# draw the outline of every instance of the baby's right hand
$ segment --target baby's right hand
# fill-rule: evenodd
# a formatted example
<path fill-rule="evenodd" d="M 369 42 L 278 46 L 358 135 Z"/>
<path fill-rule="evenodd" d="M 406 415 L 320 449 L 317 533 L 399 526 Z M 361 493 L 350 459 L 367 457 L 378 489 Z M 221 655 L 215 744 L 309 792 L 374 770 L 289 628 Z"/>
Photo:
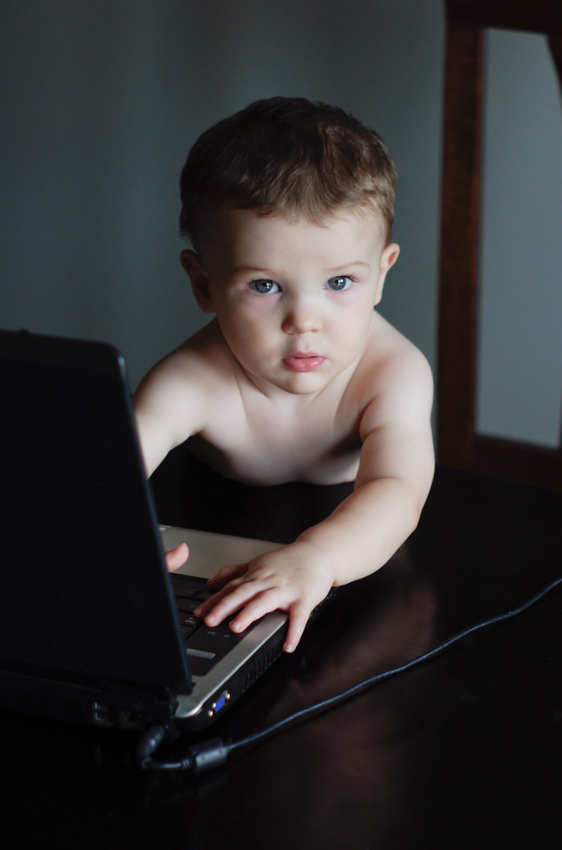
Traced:
<path fill-rule="evenodd" d="M 165 553 L 165 561 L 166 567 L 169 572 L 177 571 L 187 560 L 189 555 L 189 550 L 186 543 L 182 543 L 176 548 Z"/>
<path fill-rule="evenodd" d="M 248 563 L 229 565 L 221 569 L 208 583 L 210 588 L 218 591 L 194 610 L 194 615 L 203 618 L 208 626 L 213 627 L 234 614 L 229 628 L 236 633 L 244 631 L 250 624 L 271 611 L 282 610 L 289 614 L 289 625 L 284 645 L 285 652 L 293 652 L 299 642 L 311 612 L 327 595 L 334 582 L 330 560 L 324 557 L 318 548 L 306 542 L 297 540 L 293 543 L 257 556 Z"/>

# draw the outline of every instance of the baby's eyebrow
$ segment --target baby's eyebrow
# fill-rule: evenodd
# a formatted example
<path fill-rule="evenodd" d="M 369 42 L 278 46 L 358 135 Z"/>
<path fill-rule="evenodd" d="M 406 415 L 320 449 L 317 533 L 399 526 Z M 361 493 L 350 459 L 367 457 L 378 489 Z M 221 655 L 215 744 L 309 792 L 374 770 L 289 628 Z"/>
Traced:
<path fill-rule="evenodd" d="M 336 268 L 328 269 L 326 271 L 327 274 L 332 274 L 336 275 L 343 272 L 348 271 L 354 268 L 361 268 L 366 270 L 370 270 L 371 266 L 367 263 L 363 261 L 354 261 Z"/>
<path fill-rule="evenodd" d="M 265 279 L 274 278 L 279 275 L 279 270 L 275 271 L 273 269 L 243 265 L 233 267 L 234 274 L 258 275 Z M 368 271 L 371 269 L 371 265 L 363 261 L 350 261 L 352 262 L 333 268 L 327 268 L 324 273 L 329 276 L 335 276 L 351 270 L 355 268 L 359 268 Z"/>
<path fill-rule="evenodd" d="M 270 276 L 274 276 L 275 273 L 273 271 L 258 267 L 246 266 L 235 266 L 232 271 L 236 274 L 258 274 L 263 277 Z"/>

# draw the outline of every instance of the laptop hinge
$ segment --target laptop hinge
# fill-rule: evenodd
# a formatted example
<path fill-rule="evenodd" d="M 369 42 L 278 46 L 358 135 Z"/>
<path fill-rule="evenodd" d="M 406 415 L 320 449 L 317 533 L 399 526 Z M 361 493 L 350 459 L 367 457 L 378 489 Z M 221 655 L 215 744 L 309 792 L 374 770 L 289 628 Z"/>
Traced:
<path fill-rule="evenodd" d="M 102 682 L 98 684 L 72 683 L 54 679 L 32 677 L 24 674 L 0 671 L 0 708 L 49 717 L 55 719 L 96 726 L 100 728 L 139 730 L 156 723 L 168 726 L 172 721 L 177 707 L 177 696 L 166 688 L 155 689 L 134 685 L 126 685 L 122 683 Z"/>

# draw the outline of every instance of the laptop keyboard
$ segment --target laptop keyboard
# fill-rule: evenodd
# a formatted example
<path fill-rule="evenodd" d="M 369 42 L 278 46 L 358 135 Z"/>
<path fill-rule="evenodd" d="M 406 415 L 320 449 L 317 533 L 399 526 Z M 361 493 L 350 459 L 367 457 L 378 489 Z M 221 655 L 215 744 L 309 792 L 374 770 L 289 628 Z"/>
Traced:
<path fill-rule="evenodd" d="M 241 634 L 235 634 L 229 628 L 230 618 L 214 628 L 206 626 L 202 620 L 194 616 L 193 612 L 201 603 L 212 595 L 213 591 L 209 590 L 205 579 L 179 574 L 171 574 L 171 579 L 179 615 L 180 627 L 192 675 L 203 676 L 242 639 L 248 630 Z"/>

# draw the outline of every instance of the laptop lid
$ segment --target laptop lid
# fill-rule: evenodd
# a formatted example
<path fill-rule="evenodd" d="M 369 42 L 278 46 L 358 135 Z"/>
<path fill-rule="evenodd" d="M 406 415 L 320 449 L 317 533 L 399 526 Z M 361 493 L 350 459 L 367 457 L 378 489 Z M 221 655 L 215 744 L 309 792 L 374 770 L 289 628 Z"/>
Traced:
<path fill-rule="evenodd" d="M 107 344 L 47 337 L 21 332 L 1 331 L 0 336 L 0 456 L 2 583 L 0 598 L 0 669 L 3 673 L 104 687 L 111 681 L 135 688 L 156 690 L 173 704 L 174 693 L 190 691 L 190 675 L 178 633 L 173 597 L 162 554 L 155 514 L 143 470 L 122 359 L 116 350 Z"/>

